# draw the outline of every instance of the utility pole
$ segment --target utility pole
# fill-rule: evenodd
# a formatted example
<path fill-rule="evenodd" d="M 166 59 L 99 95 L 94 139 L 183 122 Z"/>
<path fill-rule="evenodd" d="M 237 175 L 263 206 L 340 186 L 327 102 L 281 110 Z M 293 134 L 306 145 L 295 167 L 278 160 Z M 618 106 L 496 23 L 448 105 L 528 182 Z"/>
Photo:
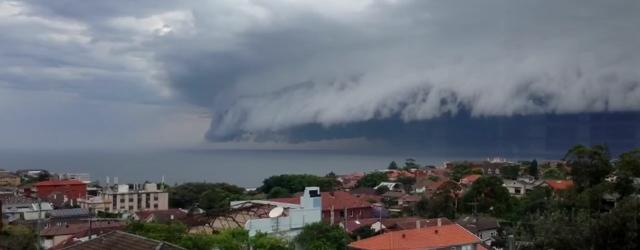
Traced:
<path fill-rule="evenodd" d="M 40 236 L 41 224 L 42 211 L 41 206 L 41 199 L 38 197 L 36 200 L 38 204 L 38 216 L 36 228 L 36 240 L 37 238 L 36 247 L 39 250 L 41 249 L 41 234 Z"/>

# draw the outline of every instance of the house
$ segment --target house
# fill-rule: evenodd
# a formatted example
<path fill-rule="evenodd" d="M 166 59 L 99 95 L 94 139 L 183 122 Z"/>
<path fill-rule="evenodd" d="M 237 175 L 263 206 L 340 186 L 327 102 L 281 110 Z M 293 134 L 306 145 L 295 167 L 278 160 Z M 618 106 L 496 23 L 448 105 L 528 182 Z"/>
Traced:
<path fill-rule="evenodd" d="M 36 196 L 43 199 L 47 200 L 51 202 L 57 207 L 61 207 L 65 205 L 78 205 L 77 200 L 86 196 L 87 188 L 87 184 L 81 181 L 77 180 L 49 180 L 36 183 L 35 185 Z"/>
<path fill-rule="evenodd" d="M 176 245 L 161 241 L 155 240 L 121 231 L 112 231 L 95 238 L 74 244 L 62 249 L 69 250 L 92 250 L 99 249 L 122 250 L 182 250 L 183 248 Z"/>
<path fill-rule="evenodd" d="M 519 178 L 516 180 L 503 179 L 503 185 L 509 192 L 513 196 L 518 197 L 522 197 L 527 193 L 531 191 L 536 187 L 541 186 L 544 182 L 541 180 L 536 180 L 532 178 Z"/>
<path fill-rule="evenodd" d="M 323 219 L 322 216 L 325 197 L 321 195 L 318 187 L 306 187 L 303 195 L 298 198 L 296 203 L 290 202 L 280 202 L 255 200 L 245 201 L 237 201 L 231 202 L 231 207 L 236 208 L 254 204 L 263 204 L 276 206 L 274 210 L 270 210 L 267 218 L 260 218 L 250 219 L 245 223 L 244 228 L 249 231 L 249 235 L 252 236 L 259 232 L 268 233 L 277 233 L 281 236 L 291 239 L 301 232 L 303 227 L 308 224 L 319 222 Z"/>
<path fill-rule="evenodd" d="M 390 250 L 413 249 L 450 249 L 473 250 L 481 248 L 481 239 L 458 224 L 452 224 L 448 225 L 439 225 L 430 227 L 389 232 L 361 240 L 356 241 L 349 244 L 350 249 L 367 250 Z"/>
<path fill-rule="evenodd" d="M 466 187 L 470 187 L 473 183 L 481 177 L 482 177 L 482 175 L 474 174 L 470 175 L 468 175 L 461 178 L 459 182 L 462 185 Z"/>
<path fill-rule="evenodd" d="M 120 184 L 109 187 L 97 196 L 99 198 L 88 197 L 79 201 L 79 205 L 84 208 L 88 208 L 94 211 L 114 213 L 127 213 L 131 214 L 143 210 L 168 210 L 169 195 L 167 191 L 158 188 L 157 183 L 143 183 L 145 184 L 135 185 Z"/>
<path fill-rule="evenodd" d="M 448 225 L 454 223 L 446 218 L 439 218 L 425 219 L 417 217 L 401 217 L 399 218 L 371 218 L 348 221 L 347 220 L 346 227 L 344 221 L 340 224 L 348 233 L 352 233 L 356 230 L 363 227 L 368 227 L 377 232 L 381 230 L 386 231 L 397 231 L 402 230 L 436 226 L 440 223 L 440 225 Z"/>
<path fill-rule="evenodd" d="M 371 203 L 365 201 L 360 198 L 343 191 L 336 191 L 334 192 L 321 192 L 322 210 L 322 220 L 332 224 L 340 222 L 340 221 L 374 217 Z M 300 196 L 296 196 L 298 197 L 271 199 L 271 201 L 293 204 L 300 204 Z"/>
<path fill-rule="evenodd" d="M 571 180 L 545 180 L 543 185 L 549 187 L 555 192 L 567 190 L 573 187 L 574 186 L 574 182 Z"/>
<path fill-rule="evenodd" d="M 81 221 L 86 222 L 86 219 L 92 218 L 92 215 L 87 208 L 72 208 L 70 209 L 58 209 L 50 211 L 48 213 L 49 222 L 53 223 L 62 222 L 69 223 Z"/>
<path fill-rule="evenodd" d="M 112 220 L 108 221 L 86 221 L 83 223 L 50 223 L 44 226 L 46 227 L 40 231 L 40 235 L 42 238 L 42 244 L 46 250 L 47 249 L 61 245 L 68 240 L 80 235 L 88 235 L 89 233 L 93 236 L 96 236 L 116 230 L 124 229 L 125 223 L 120 221 Z"/>
<path fill-rule="evenodd" d="M 43 201 L 39 201 L 35 199 L 26 197 L 10 195 L 0 196 L 0 201 L 2 204 L 2 215 L 3 219 L 9 222 L 17 220 L 34 220 L 46 218 L 47 213 L 53 210 L 53 207 L 51 203 Z"/>
<path fill-rule="evenodd" d="M 500 226 L 497 219 L 492 217 L 482 217 L 466 216 L 457 220 L 456 222 L 472 233 L 478 236 L 485 244 L 490 245 L 494 241 L 494 237 L 498 236 L 498 230 Z"/>
<path fill-rule="evenodd" d="M 143 222 L 147 222 L 168 223 L 174 221 L 180 221 L 187 217 L 187 211 L 179 209 L 169 209 L 165 210 L 147 210 L 135 212 L 132 219 L 138 220 Z"/>
<path fill-rule="evenodd" d="M 377 190 L 382 187 L 386 187 L 388 191 L 400 192 L 404 192 L 404 187 L 402 183 L 394 182 L 382 182 L 375 187 L 374 186 L 374 190 Z"/>
<path fill-rule="evenodd" d="M 371 204 L 380 202 L 382 200 L 382 196 L 377 193 L 375 189 L 371 188 L 364 187 L 361 187 L 350 190 L 349 193 L 356 197 L 360 198 L 362 200 L 367 202 Z"/>
<path fill-rule="evenodd" d="M 357 183 L 361 178 L 365 176 L 365 172 L 357 172 L 351 174 L 338 176 L 337 179 L 341 184 L 342 188 L 348 190 L 355 188 Z"/>
<path fill-rule="evenodd" d="M 6 172 L 0 172 L 0 187 L 16 187 L 20 185 L 21 181 L 20 177 L 17 175 L 12 173 Z"/>

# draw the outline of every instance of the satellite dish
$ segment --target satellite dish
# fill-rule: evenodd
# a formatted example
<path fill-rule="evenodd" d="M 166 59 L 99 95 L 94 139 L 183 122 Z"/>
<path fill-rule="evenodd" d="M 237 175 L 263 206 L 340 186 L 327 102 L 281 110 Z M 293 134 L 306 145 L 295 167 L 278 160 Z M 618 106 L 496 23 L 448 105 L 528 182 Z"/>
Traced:
<path fill-rule="evenodd" d="M 278 217 L 282 215 L 284 211 L 284 208 L 279 206 L 278 206 L 274 208 L 268 214 L 270 218 L 274 218 Z"/>
<path fill-rule="evenodd" d="M 356 220 L 355 219 L 355 223 L 358 225 L 362 224 L 359 222 L 361 221 Z"/>

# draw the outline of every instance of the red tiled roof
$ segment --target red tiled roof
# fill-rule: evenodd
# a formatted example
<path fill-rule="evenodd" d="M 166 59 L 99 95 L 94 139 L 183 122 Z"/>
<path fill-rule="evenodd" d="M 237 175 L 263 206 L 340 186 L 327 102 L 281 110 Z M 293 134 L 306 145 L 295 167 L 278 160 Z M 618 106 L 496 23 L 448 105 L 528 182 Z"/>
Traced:
<path fill-rule="evenodd" d="M 402 217 L 400 218 L 383 218 L 382 223 L 386 230 L 394 231 L 410 229 L 415 229 L 417 226 L 417 221 L 420 221 L 420 225 L 422 228 L 429 227 L 437 226 L 437 222 L 438 218 L 426 219 L 421 218 L 417 217 Z M 359 224 L 354 220 L 348 220 L 346 226 L 346 231 L 350 233 L 359 228 L 364 227 L 369 227 L 373 224 L 380 220 L 378 218 L 366 218 L 362 219 L 358 219 Z M 442 225 L 448 225 L 453 223 L 449 219 L 445 218 L 439 218 Z"/>
<path fill-rule="evenodd" d="M 74 185 L 86 185 L 86 184 L 78 180 L 47 180 L 49 181 L 44 181 L 36 183 L 35 186 L 55 186 Z"/>
<path fill-rule="evenodd" d="M 574 184 L 575 183 L 571 180 L 545 180 L 545 183 L 555 190 L 565 190 L 573 186 Z"/>
<path fill-rule="evenodd" d="M 476 236 L 457 224 L 448 225 L 390 232 L 358 241 L 352 242 L 349 246 L 356 249 L 371 250 L 398 250 L 402 249 L 404 250 L 440 248 L 470 244 L 478 244 L 482 241 Z"/>
<path fill-rule="evenodd" d="M 372 207 L 369 203 L 347 192 L 341 191 L 336 191 L 334 192 L 321 192 L 322 202 L 322 210 L 329 210 L 333 208 L 334 210 L 349 209 L 367 207 Z M 300 204 L 300 196 L 288 198 L 283 198 L 271 199 L 271 201 L 287 203 L 294 204 Z"/>
<path fill-rule="evenodd" d="M 474 182 L 482 176 L 480 175 L 475 174 L 473 175 L 468 175 L 462 178 L 461 178 L 460 182 L 465 182 L 469 184 L 473 183 Z"/>

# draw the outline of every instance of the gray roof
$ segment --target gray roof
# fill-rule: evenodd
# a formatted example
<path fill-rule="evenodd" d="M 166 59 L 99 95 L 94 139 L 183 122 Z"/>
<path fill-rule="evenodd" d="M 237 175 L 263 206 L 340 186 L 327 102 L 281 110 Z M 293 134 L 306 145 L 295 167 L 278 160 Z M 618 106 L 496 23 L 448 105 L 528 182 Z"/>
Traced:
<path fill-rule="evenodd" d="M 76 217 L 90 216 L 89 210 L 86 208 L 73 208 L 71 209 L 58 209 L 50 211 L 49 214 L 52 218 Z"/>
<path fill-rule="evenodd" d="M 114 231 L 88 241 L 82 242 L 63 249 L 76 250 L 99 250 L 103 249 L 120 250 L 178 250 L 184 249 L 184 248 L 165 242 L 151 239 L 136 235 L 120 231 Z"/>
<path fill-rule="evenodd" d="M 466 216 L 461 218 L 456 221 L 457 223 L 465 228 L 475 234 L 481 231 L 490 230 L 499 228 L 499 224 L 496 218 L 490 217 L 482 217 Z"/>

